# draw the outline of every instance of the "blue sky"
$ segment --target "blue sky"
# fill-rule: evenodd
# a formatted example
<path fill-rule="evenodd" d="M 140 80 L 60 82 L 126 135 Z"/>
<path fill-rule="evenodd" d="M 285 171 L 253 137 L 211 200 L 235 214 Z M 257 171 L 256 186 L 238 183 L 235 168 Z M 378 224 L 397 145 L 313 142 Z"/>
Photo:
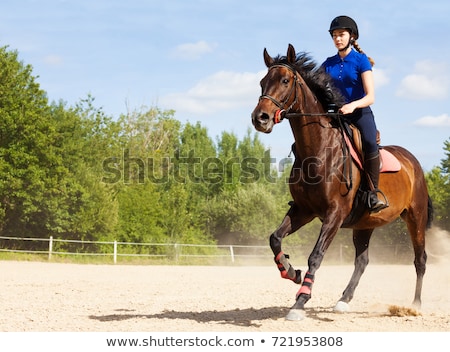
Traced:
<path fill-rule="evenodd" d="M 319 63 L 336 52 L 327 30 L 331 21 L 336 15 L 349 15 L 357 21 L 360 32 L 359 44 L 365 52 L 375 60 L 376 101 L 373 108 L 383 144 L 396 144 L 407 148 L 418 158 L 425 170 L 429 170 L 445 157 L 443 146 L 450 135 L 450 1 L 444 0 L 348 1 L 320 1 L 286 0 L 279 2 L 260 0 L 191 0 L 139 1 L 95 0 L 3 0 L 0 5 L 0 46 L 8 45 L 11 50 L 17 50 L 22 61 L 33 66 L 33 73 L 52 101 L 62 100 L 71 106 L 89 94 L 95 97 L 95 104 L 111 116 L 116 117 L 129 111 L 152 106 L 176 110 L 175 117 L 183 122 L 200 122 L 214 139 L 223 131 L 234 132 L 241 138 L 251 127 L 250 115 L 260 95 L 259 81 L 266 72 L 262 54 L 265 47 L 272 56 L 285 53 L 290 42 L 298 51 L 307 51 Z M 286 120 L 269 135 L 259 134 L 264 144 L 272 149 L 272 156 L 279 161 L 288 155 L 293 138 Z"/>

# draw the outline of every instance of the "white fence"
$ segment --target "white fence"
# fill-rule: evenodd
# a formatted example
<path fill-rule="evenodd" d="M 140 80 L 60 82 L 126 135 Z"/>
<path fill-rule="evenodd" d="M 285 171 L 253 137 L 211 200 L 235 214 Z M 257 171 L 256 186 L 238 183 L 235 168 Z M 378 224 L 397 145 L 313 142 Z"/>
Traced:
<path fill-rule="evenodd" d="M 91 241 L 71 240 L 55 239 L 51 236 L 46 238 L 8 237 L 4 236 L 0 236 L 0 240 L 7 240 L 16 242 L 23 241 L 48 242 L 45 250 L 26 249 L 14 248 L 4 245 L 0 247 L 0 252 L 19 253 L 40 254 L 47 255 L 50 261 L 53 255 L 94 256 L 101 256 L 112 257 L 113 262 L 117 263 L 119 257 L 167 258 L 179 262 L 181 258 L 224 258 L 233 263 L 239 258 L 260 258 L 267 257 L 271 252 L 268 246 L 219 245 L 181 244 L 175 243 L 171 244 L 153 243 L 141 243 L 110 241 Z M 78 251 L 62 251 L 54 248 L 58 243 L 73 244 L 78 244 L 84 246 L 89 244 L 112 249 L 109 251 L 96 252 Z M 124 247 L 144 247 L 153 248 L 155 253 L 131 253 L 126 251 Z M 194 254 L 190 254 L 189 248 L 196 249 Z M 199 253 L 203 249 L 206 253 L 204 254 Z"/>
<path fill-rule="evenodd" d="M 117 263 L 119 258 L 136 257 L 151 259 L 159 259 L 177 263 L 192 259 L 219 260 L 224 264 L 229 263 L 234 263 L 238 260 L 271 263 L 274 256 L 268 245 L 262 246 L 182 244 L 176 243 L 171 244 L 153 243 L 140 243 L 113 241 L 89 241 L 56 239 L 51 236 L 46 238 L 8 237 L 0 236 L 0 252 L 38 254 L 46 256 L 52 261 L 52 256 L 97 256 L 110 257 L 113 263 Z M 370 249 L 371 253 L 371 261 L 386 263 L 400 262 L 405 263 L 411 262 L 413 257 L 412 249 L 404 245 L 372 245 Z M 340 244 L 332 244 L 326 254 L 325 261 L 341 264 L 353 262 L 354 251 L 353 247 Z M 293 246 L 286 248 L 293 259 L 306 262 L 311 248 Z M 42 242 L 33 246 L 32 242 Z"/>

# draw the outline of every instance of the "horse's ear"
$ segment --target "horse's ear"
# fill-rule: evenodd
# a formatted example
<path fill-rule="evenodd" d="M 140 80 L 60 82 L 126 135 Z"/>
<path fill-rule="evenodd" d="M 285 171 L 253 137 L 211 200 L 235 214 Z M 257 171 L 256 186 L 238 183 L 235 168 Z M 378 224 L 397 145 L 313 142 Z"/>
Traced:
<path fill-rule="evenodd" d="M 292 44 L 289 44 L 288 46 L 287 55 L 287 59 L 288 63 L 295 63 L 296 59 L 296 53 L 294 48 Z"/>
<path fill-rule="evenodd" d="M 264 49 L 264 54 L 263 52 L 264 60 L 264 61 L 267 67 L 273 66 L 272 65 L 274 61 L 273 58 L 269 55 L 265 47 Z"/>

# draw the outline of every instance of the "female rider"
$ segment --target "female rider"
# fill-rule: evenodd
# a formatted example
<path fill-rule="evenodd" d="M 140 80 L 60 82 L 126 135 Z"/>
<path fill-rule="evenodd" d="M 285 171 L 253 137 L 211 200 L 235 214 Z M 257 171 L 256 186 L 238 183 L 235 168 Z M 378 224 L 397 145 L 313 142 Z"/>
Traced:
<path fill-rule="evenodd" d="M 380 162 L 378 146 L 376 140 L 377 129 L 370 105 L 374 103 L 374 86 L 372 68 L 374 62 L 362 51 L 357 42 L 359 35 L 357 25 L 353 19 L 347 16 L 337 16 L 331 23 L 329 32 L 338 51 L 337 55 L 327 58 L 322 65 L 332 78 L 335 85 L 345 97 L 346 103 L 338 110 L 361 131 L 364 153 L 364 168 L 368 176 L 369 187 L 368 206 L 371 212 L 379 211 L 388 206 L 377 196 L 378 188 Z"/>

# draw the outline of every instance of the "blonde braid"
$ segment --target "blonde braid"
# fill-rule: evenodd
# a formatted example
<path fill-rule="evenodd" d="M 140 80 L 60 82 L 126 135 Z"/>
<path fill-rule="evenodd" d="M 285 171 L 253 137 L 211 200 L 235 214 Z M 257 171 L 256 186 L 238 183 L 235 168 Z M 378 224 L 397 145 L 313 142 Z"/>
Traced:
<path fill-rule="evenodd" d="M 364 52 L 359 45 L 355 39 L 352 43 L 353 46 L 359 53 L 364 54 L 365 54 Z M 374 61 L 371 57 L 368 57 L 369 61 L 371 64 L 371 66 L 374 66 L 375 62 Z"/>

